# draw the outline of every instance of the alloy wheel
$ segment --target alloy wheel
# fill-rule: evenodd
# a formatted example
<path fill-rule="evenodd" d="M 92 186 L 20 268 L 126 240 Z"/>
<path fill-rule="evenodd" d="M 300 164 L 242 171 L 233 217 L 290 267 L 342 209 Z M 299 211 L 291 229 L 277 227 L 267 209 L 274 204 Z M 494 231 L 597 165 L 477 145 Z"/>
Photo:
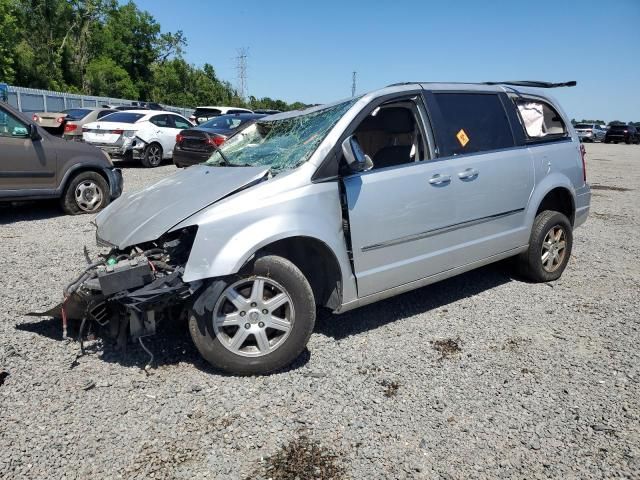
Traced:
<path fill-rule="evenodd" d="M 160 150 L 160 148 L 156 146 L 152 146 L 150 147 L 149 148 L 148 157 L 149 163 L 155 166 L 159 165 L 161 162 L 162 158 Z"/>
<path fill-rule="evenodd" d="M 216 304 L 213 313 L 213 325 L 216 336 L 224 347 L 235 354 L 248 357 L 258 357 L 266 355 L 277 349 L 284 343 L 291 332 L 295 318 L 293 302 L 289 294 L 279 283 L 270 278 L 258 276 L 237 281 L 225 289 Z"/>
<path fill-rule="evenodd" d="M 562 264 L 565 258 L 566 250 L 566 234 L 562 226 L 556 225 L 549 230 L 545 236 L 542 245 L 541 258 L 543 269 L 548 272 L 551 273 L 557 270 Z"/>
<path fill-rule="evenodd" d="M 103 200 L 103 193 L 100 187 L 92 180 L 84 180 L 77 185 L 74 194 L 76 203 L 80 209 L 86 212 L 94 212 L 99 208 Z"/>

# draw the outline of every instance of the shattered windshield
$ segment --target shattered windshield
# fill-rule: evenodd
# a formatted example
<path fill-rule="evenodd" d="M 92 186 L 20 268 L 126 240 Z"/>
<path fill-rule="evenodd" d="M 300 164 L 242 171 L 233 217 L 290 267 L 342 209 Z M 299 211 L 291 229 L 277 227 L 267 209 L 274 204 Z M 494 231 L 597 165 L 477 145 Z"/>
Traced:
<path fill-rule="evenodd" d="M 223 156 L 216 150 L 205 164 L 210 165 L 249 166 L 266 166 L 271 168 L 274 173 L 282 170 L 295 168 L 308 160 L 311 155 L 333 127 L 344 114 L 359 98 L 358 97 L 322 108 L 313 109 L 307 113 L 303 112 L 299 114 L 277 114 L 280 118 L 260 120 L 232 137 L 220 147 Z"/>

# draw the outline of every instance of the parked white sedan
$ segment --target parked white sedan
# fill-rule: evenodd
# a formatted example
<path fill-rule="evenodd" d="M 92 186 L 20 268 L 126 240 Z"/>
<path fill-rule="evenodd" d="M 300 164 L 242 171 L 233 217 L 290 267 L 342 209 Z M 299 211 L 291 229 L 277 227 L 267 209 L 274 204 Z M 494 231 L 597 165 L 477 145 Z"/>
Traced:
<path fill-rule="evenodd" d="M 112 157 L 130 160 L 140 160 L 144 167 L 156 167 L 165 159 L 172 158 L 177 134 L 182 130 L 195 126 L 182 116 L 169 111 L 131 110 L 113 113 L 104 117 L 101 121 L 86 124 L 83 128 L 83 140 L 100 148 L 106 152 Z"/>

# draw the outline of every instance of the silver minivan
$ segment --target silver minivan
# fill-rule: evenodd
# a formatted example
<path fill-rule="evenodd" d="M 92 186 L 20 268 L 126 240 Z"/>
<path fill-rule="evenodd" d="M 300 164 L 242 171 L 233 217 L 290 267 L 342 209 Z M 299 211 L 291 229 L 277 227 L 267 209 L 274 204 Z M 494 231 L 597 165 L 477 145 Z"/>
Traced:
<path fill-rule="evenodd" d="M 193 341 L 204 358 L 219 369 L 236 374 L 263 374 L 287 366 L 302 352 L 311 334 L 319 307 L 338 314 L 512 256 L 531 281 L 546 282 L 559 278 L 569 261 L 575 228 L 587 219 L 591 191 L 586 181 L 584 150 L 566 115 L 543 87 L 572 85 L 535 82 L 514 82 L 502 84 L 409 83 L 393 85 L 371 93 L 335 103 L 266 117 L 228 140 L 204 163 L 178 172 L 141 191 L 123 195 L 96 217 L 98 245 L 105 247 L 104 254 L 67 287 L 61 313 L 64 319 L 82 319 L 80 339 L 91 329 L 101 328 L 123 344 L 155 333 L 158 323 L 177 321 L 184 311 Z"/>

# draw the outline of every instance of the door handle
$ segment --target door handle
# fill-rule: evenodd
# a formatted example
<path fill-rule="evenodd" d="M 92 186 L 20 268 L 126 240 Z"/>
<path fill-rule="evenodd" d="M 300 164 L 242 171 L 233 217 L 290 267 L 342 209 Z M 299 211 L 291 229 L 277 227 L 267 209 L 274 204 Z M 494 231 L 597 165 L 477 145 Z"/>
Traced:
<path fill-rule="evenodd" d="M 474 179 L 479 175 L 479 171 L 473 168 L 468 168 L 462 172 L 458 173 L 458 178 L 462 180 L 469 180 Z"/>
<path fill-rule="evenodd" d="M 448 175 L 444 175 L 436 174 L 429 179 L 429 183 L 432 185 L 444 185 L 450 183 L 451 179 L 452 178 Z"/>

